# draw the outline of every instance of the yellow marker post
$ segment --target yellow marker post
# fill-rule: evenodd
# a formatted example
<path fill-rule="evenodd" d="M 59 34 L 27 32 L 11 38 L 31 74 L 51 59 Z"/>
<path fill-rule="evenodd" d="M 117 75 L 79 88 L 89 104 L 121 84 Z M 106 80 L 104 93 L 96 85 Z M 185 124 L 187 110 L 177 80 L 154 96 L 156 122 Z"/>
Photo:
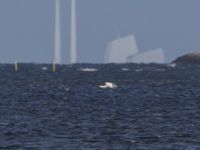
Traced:
<path fill-rule="evenodd" d="M 53 64 L 52 68 L 53 66 L 53 72 L 56 72 L 56 64 L 54 60 Z"/>
<path fill-rule="evenodd" d="M 15 71 L 18 71 L 18 63 L 16 62 L 14 63 Z"/>

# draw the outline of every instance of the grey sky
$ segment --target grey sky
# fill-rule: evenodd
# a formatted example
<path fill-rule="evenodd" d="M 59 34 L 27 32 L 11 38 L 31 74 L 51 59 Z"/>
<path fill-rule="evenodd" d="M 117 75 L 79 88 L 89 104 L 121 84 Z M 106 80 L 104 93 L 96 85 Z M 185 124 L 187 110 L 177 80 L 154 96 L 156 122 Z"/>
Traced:
<path fill-rule="evenodd" d="M 160 48 L 158 47 L 164 48 L 167 57 L 167 61 L 170 61 L 179 55 L 193 51 L 200 50 L 200 21 L 199 17 L 200 11 L 199 7 L 200 5 L 200 0 L 77 0 L 78 29 L 78 62 L 92 62 L 101 63 L 106 49 L 107 42 L 118 36 L 122 36 L 130 34 L 135 34 L 139 49 L 144 51 L 149 49 Z M 52 62 L 53 58 L 54 40 L 54 0 L 0 0 L 0 62 L 11 62 L 15 61 L 28 62 Z M 69 63 L 69 54 L 70 6 L 70 0 L 62 0 L 62 58 L 64 63 Z"/>

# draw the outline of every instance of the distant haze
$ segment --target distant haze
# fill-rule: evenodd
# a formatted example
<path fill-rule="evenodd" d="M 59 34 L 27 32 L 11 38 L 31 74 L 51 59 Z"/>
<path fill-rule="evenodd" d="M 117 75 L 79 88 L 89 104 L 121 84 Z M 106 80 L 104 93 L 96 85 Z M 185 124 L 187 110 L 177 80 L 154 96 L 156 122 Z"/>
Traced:
<path fill-rule="evenodd" d="M 200 21 L 199 17 L 200 11 L 199 7 L 200 5 L 200 0 L 77 0 L 77 44 L 78 62 L 102 63 L 106 51 L 107 43 L 119 36 L 125 36 L 131 34 L 135 35 L 138 46 L 140 50 L 144 51 L 157 48 L 163 48 L 168 62 L 172 61 L 176 57 L 180 55 L 194 51 L 200 51 Z M 15 61 L 24 62 L 44 62 L 49 63 L 53 61 L 54 48 L 55 2 L 54 0 L 0 0 L 0 63 L 11 63 Z M 62 35 L 62 57 L 63 63 L 70 63 L 70 0 L 61 0 L 62 6 L 62 15 L 61 19 Z"/>

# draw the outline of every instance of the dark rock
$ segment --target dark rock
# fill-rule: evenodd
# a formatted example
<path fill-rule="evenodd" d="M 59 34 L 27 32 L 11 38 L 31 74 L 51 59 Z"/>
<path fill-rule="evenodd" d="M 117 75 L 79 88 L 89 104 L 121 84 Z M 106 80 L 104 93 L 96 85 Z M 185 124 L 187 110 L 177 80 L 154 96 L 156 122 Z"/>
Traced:
<path fill-rule="evenodd" d="M 200 52 L 194 52 L 196 53 L 192 53 L 181 56 L 174 60 L 172 63 L 181 64 L 200 64 Z"/>

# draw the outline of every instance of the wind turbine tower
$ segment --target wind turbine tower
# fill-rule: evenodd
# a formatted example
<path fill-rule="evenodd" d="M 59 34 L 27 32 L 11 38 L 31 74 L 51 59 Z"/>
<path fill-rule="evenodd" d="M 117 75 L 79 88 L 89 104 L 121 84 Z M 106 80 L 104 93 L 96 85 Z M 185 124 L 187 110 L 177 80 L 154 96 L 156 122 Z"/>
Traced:
<path fill-rule="evenodd" d="M 77 29 L 76 14 L 76 0 L 71 0 L 71 63 L 77 63 Z"/>
<path fill-rule="evenodd" d="M 61 64 L 61 5 L 60 7 L 61 3 L 61 0 L 55 0 L 55 41 L 54 56 L 54 62 L 57 64 Z"/>

